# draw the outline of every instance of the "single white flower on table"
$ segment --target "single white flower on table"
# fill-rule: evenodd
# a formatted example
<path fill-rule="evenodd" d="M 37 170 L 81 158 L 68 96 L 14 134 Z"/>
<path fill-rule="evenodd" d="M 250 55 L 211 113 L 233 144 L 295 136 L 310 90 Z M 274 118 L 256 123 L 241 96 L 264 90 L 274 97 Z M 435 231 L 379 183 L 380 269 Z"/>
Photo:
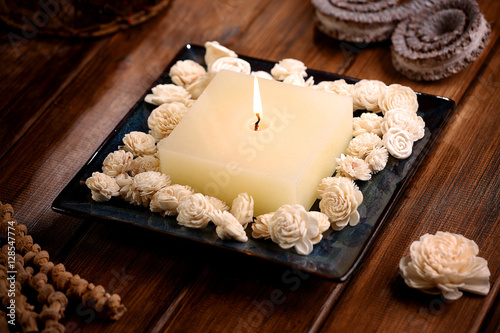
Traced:
<path fill-rule="evenodd" d="M 398 159 L 406 159 L 411 155 L 413 147 L 413 140 L 410 133 L 407 132 L 407 131 L 397 127 L 392 127 L 385 133 L 383 137 L 383 141 L 384 145 L 389 153 L 394 157 Z"/>
<path fill-rule="evenodd" d="M 384 135 L 390 128 L 397 127 L 407 131 L 411 136 L 413 141 L 416 141 L 424 137 L 425 131 L 425 123 L 422 117 L 418 116 L 416 112 L 410 111 L 404 109 L 399 108 L 390 110 L 385 113 L 384 120 L 381 125 L 381 130 Z"/>
<path fill-rule="evenodd" d="M 305 78 L 307 75 L 306 71 L 307 69 L 303 62 L 295 59 L 288 58 L 280 61 L 271 69 L 271 73 L 273 77 L 277 80 L 283 81 L 289 76 L 295 73 Z"/>
<path fill-rule="evenodd" d="M 439 231 L 435 235 L 427 234 L 422 236 L 418 241 L 414 241 L 410 247 L 410 256 L 401 258 L 399 266 L 401 275 L 409 287 L 418 289 L 424 292 L 434 294 L 442 293 L 444 298 L 448 300 L 456 300 L 463 295 L 461 291 L 465 291 L 481 295 L 487 295 L 490 289 L 489 277 L 490 273 L 485 259 L 477 256 L 479 250 L 477 244 L 461 235 Z"/>
<path fill-rule="evenodd" d="M 227 70 L 240 73 L 247 74 L 251 74 L 251 65 L 246 61 L 240 58 L 227 57 L 223 57 L 218 59 L 209 67 L 209 71 L 213 73 L 217 73 L 222 70 Z"/>
<path fill-rule="evenodd" d="M 135 156 L 154 155 L 157 151 L 156 142 L 155 138 L 151 135 L 140 131 L 133 131 L 124 135 L 123 141 L 124 146 L 118 147 L 123 150 L 131 152 Z"/>
<path fill-rule="evenodd" d="M 381 129 L 381 125 L 385 118 L 380 116 L 375 113 L 369 112 L 364 112 L 358 117 L 353 117 L 353 136 L 355 137 L 365 133 L 372 133 L 378 135 L 380 138 L 383 134 Z"/>
<path fill-rule="evenodd" d="M 216 211 L 208 213 L 210 218 L 216 226 L 216 232 L 220 239 L 234 239 L 240 242 L 247 242 L 248 238 L 243 227 L 235 217 L 230 213 L 226 211 Z"/>
<path fill-rule="evenodd" d="M 159 106 L 152 111 L 147 120 L 148 126 L 150 130 L 150 134 L 154 137 L 157 142 L 166 137 L 171 133 L 182 119 L 186 113 L 188 109 L 185 104 L 177 102 L 171 103 L 166 103 Z"/>
<path fill-rule="evenodd" d="M 323 81 L 312 87 L 315 88 L 313 89 L 330 92 L 340 95 L 349 96 L 353 96 L 354 89 L 354 85 L 353 84 L 349 84 L 343 79 L 338 79 L 340 80 L 330 81 Z"/>
<path fill-rule="evenodd" d="M 376 174 L 384 169 L 388 161 L 388 157 L 389 155 L 387 150 L 383 145 L 382 147 L 378 147 L 374 149 L 369 153 L 365 159 L 365 161 L 369 164 L 372 174 Z"/>
<path fill-rule="evenodd" d="M 153 155 L 147 155 L 145 156 L 140 156 L 134 159 L 132 164 L 132 168 L 129 172 L 131 176 L 136 176 L 137 174 L 149 171 L 153 171 L 160 172 L 160 160 L 156 157 Z"/>
<path fill-rule="evenodd" d="M 236 58 L 239 56 L 235 52 L 231 50 L 224 46 L 220 45 L 220 43 L 216 41 L 209 41 L 204 44 L 206 52 L 204 58 L 207 68 L 211 68 L 213 63 L 220 58 L 227 57 L 231 57 Z"/>
<path fill-rule="evenodd" d="M 175 184 L 163 188 L 156 192 L 151 200 L 150 205 L 150 209 L 152 212 L 156 212 L 160 213 L 164 216 L 169 215 L 167 216 L 177 215 L 177 208 L 180 202 L 183 198 L 193 194 L 194 192 L 190 186 Z"/>
<path fill-rule="evenodd" d="M 342 229 L 349 224 L 349 225 L 354 226 L 359 222 L 360 216 L 357 210 L 363 199 L 362 193 L 354 183 L 354 181 L 346 177 L 334 177 L 330 182 L 330 186 L 324 190 L 319 206 L 322 213 L 324 213 L 329 218 L 332 228 L 337 231 Z"/>
<path fill-rule="evenodd" d="M 256 217 L 255 222 L 251 224 L 252 232 L 252 237 L 255 238 L 262 238 L 267 239 L 271 238 L 269 231 L 268 224 L 269 226 L 269 221 L 274 213 L 265 213 L 267 214 L 260 215 Z"/>
<path fill-rule="evenodd" d="M 336 158 L 338 165 L 336 169 L 339 176 L 366 181 L 371 179 L 371 171 L 368 163 L 361 159 L 350 155 L 346 156 L 343 153 L 340 158 Z"/>
<path fill-rule="evenodd" d="M 347 148 L 347 154 L 361 159 L 365 159 L 370 153 L 374 149 L 382 147 L 382 141 L 378 135 L 371 133 L 365 133 L 360 135 L 353 138 L 350 142 Z"/>
<path fill-rule="evenodd" d="M 115 177 L 119 174 L 125 173 L 129 171 L 133 168 L 133 163 L 134 157 L 132 153 L 122 150 L 118 150 L 108 154 L 104 160 L 102 169 L 104 174 L 109 175 L 107 176 Z"/>
<path fill-rule="evenodd" d="M 279 245 L 282 249 L 287 249 L 294 247 L 298 254 L 303 255 L 307 255 L 311 253 L 313 249 L 313 244 L 312 239 L 318 236 L 319 230 L 319 223 L 317 219 L 312 216 L 300 205 L 283 205 L 271 217 L 268 224 L 268 228 L 271 240 Z"/>
<path fill-rule="evenodd" d="M 231 214 L 237 219 L 244 229 L 253 221 L 254 207 L 254 201 L 252 197 L 247 193 L 240 193 L 233 201 L 231 207 Z"/>
<path fill-rule="evenodd" d="M 380 109 L 384 115 L 387 111 L 399 108 L 403 109 L 410 112 L 417 112 L 418 108 L 418 102 L 416 93 L 409 87 L 396 84 L 390 84 L 384 92 L 379 98 L 378 103 Z"/>
<path fill-rule="evenodd" d="M 184 87 L 173 84 L 160 84 L 152 88 L 152 94 L 148 94 L 145 98 L 145 102 L 156 105 L 161 105 L 165 103 L 179 102 L 184 103 L 191 98 L 190 94 Z"/>
<path fill-rule="evenodd" d="M 353 96 L 353 104 L 354 110 L 363 109 L 375 112 L 379 112 L 380 110 L 378 103 L 379 97 L 384 94 L 387 87 L 382 81 L 376 80 L 368 80 L 364 79 L 359 81 L 354 85 Z"/>
<path fill-rule="evenodd" d="M 203 228 L 207 226 L 210 220 L 208 213 L 213 211 L 213 207 L 203 194 L 199 193 L 194 193 L 196 194 L 189 195 L 183 198 L 180 202 L 177 208 L 178 215 L 177 220 L 180 225 L 191 228 Z"/>
<path fill-rule="evenodd" d="M 188 59 L 189 60 L 179 60 L 170 68 L 169 75 L 173 83 L 181 87 L 185 87 L 191 84 L 196 81 L 199 77 L 203 76 L 206 72 L 205 68 L 196 62 Z"/>
<path fill-rule="evenodd" d="M 115 179 L 112 177 L 103 173 L 97 172 L 93 172 L 91 177 L 90 177 L 84 182 L 91 191 L 93 201 L 102 202 L 107 201 L 111 199 L 111 197 L 118 196 L 120 188 Z"/>

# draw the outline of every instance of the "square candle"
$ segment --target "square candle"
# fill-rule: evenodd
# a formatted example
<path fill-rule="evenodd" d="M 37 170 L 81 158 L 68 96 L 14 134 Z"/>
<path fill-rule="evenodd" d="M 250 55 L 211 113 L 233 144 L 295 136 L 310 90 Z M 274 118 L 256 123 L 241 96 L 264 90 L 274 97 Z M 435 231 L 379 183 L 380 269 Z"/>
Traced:
<path fill-rule="evenodd" d="M 253 110 L 254 76 L 226 71 L 220 71 L 170 135 L 158 144 L 162 172 L 169 175 L 173 183 L 189 185 L 196 191 L 219 198 L 230 205 L 239 193 L 246 192 L 253 197 L 255 204 L 255 216 L 274 211 L 284 204 L 302 204 L 308 211 L 317 197 L 317 188 L 322 179 L 333 174 L 337 164 L 335 159 L 343 153 L 352 137 L 352 119 L 353 109 L 352 98 L 331 93 L 264 79 L 258 79 L 262 104 L 262 113 L 259 131 L 253 129 L 257 119 Z"/>

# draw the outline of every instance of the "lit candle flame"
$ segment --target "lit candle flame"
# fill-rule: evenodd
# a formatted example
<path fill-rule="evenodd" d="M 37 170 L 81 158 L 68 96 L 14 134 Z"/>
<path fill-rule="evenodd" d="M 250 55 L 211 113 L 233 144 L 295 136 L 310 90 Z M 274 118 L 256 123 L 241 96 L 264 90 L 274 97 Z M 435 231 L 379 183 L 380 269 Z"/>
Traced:
<path fill-rule="evenodd" d="M 258 77 L 254 76 L 254 87 L 253 106 L 253 110 L 258 120 L 255 124 L 254 130 L 257 131 L 258 129 L 259 123 L 261 119 L 262 113 L 263 113 L 262 106 L 260 91 L 257 78 Z"/>

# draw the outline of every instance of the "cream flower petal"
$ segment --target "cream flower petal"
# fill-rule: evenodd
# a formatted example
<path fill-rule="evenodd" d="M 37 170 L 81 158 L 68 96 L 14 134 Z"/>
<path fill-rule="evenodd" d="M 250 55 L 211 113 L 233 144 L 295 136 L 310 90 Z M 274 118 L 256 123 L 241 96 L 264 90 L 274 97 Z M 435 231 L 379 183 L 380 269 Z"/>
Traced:
<path fill-rule="evenodd" d="M 387 87 L 383 82 L 376 80 L 360 80 L 354 85 L 353 98 L 353 102 L 354 110 L 365 109 L 371 111 L 376 112 L 380 111 L 378 104 L 379 97 L 384 94 Z"/>
<path fill-rule="evenodd" d="M 359 158 L 351 156 L 350 155 L 346 156 L 342 153 L 341 158 L 336 158 L 338 165 L 336 169 L 339 176 L 352 178 L 353 179 L 357 179 L 365 181 L 370 180 L 371 178 L 370 168 L 367 162 Z"/>
<path fill-rule="evenodd" d="M 349 84 L 343 79 L 338 79 L 340 80 L 330 81 L 323 81 L 312 87 L 315 88 L 313 89 L 331 92 L 340 95 L 349 96 L 353 96 L 354 89 L 354 85 L 350 84 Z"/>
<path fill-rule="evenodd" d="M 119 174 L 125 173 L 131 170 L 133 166 L 133 161 L 134 157 L 132 153 L 121 150 L 119 150 L 108 154 L 104 160 L 102 169 L 104 174 L 109 175 L 107 176 L 115 177 Z"/>
<path fill-rule="evenodd" d="M 172 103 L 166 103 L 161 105 L 153 110 L 149 116 L 147 122 L 150 130 L 150 134 L 154 137 L 157 142 L 166 137 L 174 130 L 177 125 L 182 119 L 186 113 L 188 109 L 184 103 L 174 102 Z"/>
<path fill-rule="evenodd" d="M 280 61 L 271 69 L 271 73 L 273 77 L 277 80 L 284 80 L 286 77 L 295 73 L 303 77 L 307 76 L 306 72 L 307 68 L 304 63 L 298 60 L 289 58 L 288 59 L 284 59 Z"/>
<path fill-rule="evenodd" d="M 410 134 L 405 130 L 395 127 L 391 127 L 383 136 L 383 141 L 384 145 L 389 153 L 394 157 L 398 159 L 403 159 L 407 158 L 411 155 L 413 146 L 413 141 Z"/>
<path fill-rule="evenodd" d="M 157 212 L 163 215 L 177 215 L 177 208 L 180 202 L 183 198 L 193 194 L 193 190 L 188 186 L 175 184 L 163 188 L 156 192 L 151 200 L 150 205 L 150 210 L 153 212 Z"/>
<path fill-rule="evenodd" d="M 388 111 L 394 109 L 401 108 L 406 110 L 410 112 L 417 112 L 418 108 L 418 102 L 416 93 L 412 89 L 408 87 L 397 84 L 390 84 L 384 92 L 379 98 L 378 103 L 380 109 L 384 115 Z"/>
<path fill-rule="evenodd" d="M 173 83 L 179 86 L 185 87 L 191 84 L 206 73 L 206 70 L 201 65 L 194 61 L 189 59 L 187 60 L 180 60 L 175 63 L 170 69 L 169 74 Z"/>
<path fill-rule="evenodd" d="M 268 225 L 270 219 L 274 213 L 268 213 L 256 217 L 255 222 L 251 224 L 252 232 L 252 237 L 255 238 L 261 238 L 268 239 L 271 237 L 269 233 Z"/>
<path fill-rule="evenodd" d="M 253 221 L 254 205 L 254 201 L 252 197 L 247 193 L 240 193 L 233 201 L 231 207 L 231 214 L 236 217 L 236 218 L 243 227 L 244 229 Z"/>
<path fill-rule="evenodd" d="M 157 151 L 156 143 L 155 138 L 151 135 L 143 132 L 137 131 L 133 131 L 124 135 L 123 141 L 124 145 L 118 148 L 131 152 L 135 156 L 154 155 Z"/>
<path fill-rule="evenodd" d="M 410 257 L 403 257 L 400 261 L 400 273 L 408 286 L 418 289 L 424 292 L 433 294 L 441 292 L 446 300 L 456 300 L 462 296 L 461 290 L 483 295 L 487 294 L 490 289 L 489 279 L 490 275 L 486 260 L 477 256 L 479 250 L 475 242 L 461 235 L 444 232 L 438 232 L 434 235 L 426 234 L 410 245 Z"/>
<path fill-rule="evenodd" d="M 180 202 L 177 208 L 178 215 L 177 220 L 180 225 L 191 228 L 203 228 L 207 226 L 210 219 L 208 213 L 213 212 L 213 207 L 202 193 L 196 193 L 191 195 L 184 197 Z"/>
<path fill-rule="evenodd" d="M 149 171 L 153 171 L 160 172 L 160 160 L 156 157 L 152 155 L 148 155 L 144 156 L 140 156 L 134 159 L 132 164 L 133 168 L 129 171 L 131 176 L 135 176 L 140 173 Z"/>
<path fill-rule="evenodd" d="M 224 46 L 220 45 L 220 43 L 216 41 L 211 41 L 204 44 L 206 51 L 204 59 L 207 66 L 207 68 L 211 68 L 213 63 L 220 58 L 227 57 L 231 57 L 236 58 L 237 54 L 233 51 Z"/>
<path fill-rule="evenodd" d="M 229 209 L 228 205 L 223 201 L 215 197 L 209 196 L 205 196 L 206 199 L 210 205 L 210 211 L 228 211 Z"/>
<path fill-rule="evenodd" d="M 355 137 L 365 133 L 372 133 L 378 135 L 380 138 L 383 134 L 381 129 L 381 125 L 384 121 L 384 117 L 380 117 L 380 116 L 374 113 L 370 112 L 363 112 L 360 117 L 353 117 L 353 136 Z"/>
<path fill-rule="evenodd" d="M 311 240 L 312 244 L 316 244 L 320 242 L 322 240 L 323 236 L 322 234 L 329 229 L 331 225 L 328 217 L 326 214 L 316 211 L 309 211 L 308 214 L 315 218 L 318 222 L 318 233 L 315 237 L 311 238 Z"/>
<path fill-rule="evenodd" d="M 222 212 L 218 211 L 207 213 L 216 226 L 216 232 L 220 239 L 234 239 L 240 242 L 247 242 L 248 238 L 243 227 L 235 217 L 230 213 L 226 211 Z"/>
<path fill-rule="evenodd" d="M 202 76 L 197 79 L 192 83 L 187 86 L 186 85 L 186 89 L 194 100 L 198 99 L 201 94 L 202 94 L 204 90 L 212 80 L 216 73 L 212 72 L 208 72 Z"/>
<path fill-rule="evenodd" d="M 361 159 L 365 159 L 369 155 L 371 151 L 382 146 L 382 141 L 378 135 L 371 133 L 365 133 L 353 138 L 350 142 L 347 149 L 347 154 Z"/>
<path fill-rule="evenodd" d="M 317 199 L 321 199 L 325 190 L 332 185 L 338 184 L 340 182 L 347 182 L 345 183 L 350 184 L 352 183 L 352 179 L 347 177 L 325 177 L 327 178 L 323 178 L 317 190 L 318 194 Z"/>
<path fill-rule="evenodd" d="M 274 80 L 273 76 L 267 72 L 263 71 L 258 71 L 254 72 L 251 72 L 251 75 L 256 76 L 256 77 L 270 80 Z"/>
<path fill-rule="evenodd" d="M 93 172 L 91 177 L 90 177 L 84 182 L 91 191 L 93 201 L 101 202 L 110 200 L 114 196 L 118 196 L 120 188 L 117 183 L 115 179 L 103 173 L 97 172 Z"/>
<path fill-rule="evenodd" d="M 385 113 L 384 120 L 381 125 L 381 130 L 384 135 L 390 128 L 397 127 L 407 131 L 409 133 L 410 133 L 413 141 L 416 141 L 424 137 L 425 133 L 425 124 L 424 120 L 413 111 L 407 111 L 401 108 L 397 109 L 390 110 Z"/>
<path fill-rule="evenodd" d="M 387 163 L 388 159 L 388 154 L 389 156 L 387 149 L 384 147 L 379 147 L 372 150 L 365 159 L 365 160 L 369 165 L 372 173 L 374 174 L 379 172 L 383 170 L 385 167 Z"/>
<path fill-rule="evenodd" d="M 145 100 L 148 103 L 156 105 L 160 105 L 166 103 L 179 102 L 183 102 L 186 100 L 191 98 L 191 96 L 187 90 L 183 87 L 172 84 L 160 84 L 152 88 L 152 94 L 146 95 Z"/>
<path fill-rule="evenodd" d="M 211 66 L 209 70 L 213 73 L 217 73 L 222 70 L 227 70 L 240 73 L 247 74 L 251 74 L 251 68 L 250 64 L 246 61 L 240 58 L 226 57 L 217 59 Z"/>

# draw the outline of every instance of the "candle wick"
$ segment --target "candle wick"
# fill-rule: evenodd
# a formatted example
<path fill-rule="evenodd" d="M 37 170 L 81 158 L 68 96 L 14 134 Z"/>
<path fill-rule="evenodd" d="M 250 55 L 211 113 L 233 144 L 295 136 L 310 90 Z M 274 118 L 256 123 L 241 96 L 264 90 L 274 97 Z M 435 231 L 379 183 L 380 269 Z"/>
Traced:
<path fill-rule="evenodd" d="M 256 113 L 256 115 L 258 119 L 255 123 L 254 130 L 254 131 L 258 131 L 259 125 L 260 119 L 261 121 L 259 113 Z"/>

